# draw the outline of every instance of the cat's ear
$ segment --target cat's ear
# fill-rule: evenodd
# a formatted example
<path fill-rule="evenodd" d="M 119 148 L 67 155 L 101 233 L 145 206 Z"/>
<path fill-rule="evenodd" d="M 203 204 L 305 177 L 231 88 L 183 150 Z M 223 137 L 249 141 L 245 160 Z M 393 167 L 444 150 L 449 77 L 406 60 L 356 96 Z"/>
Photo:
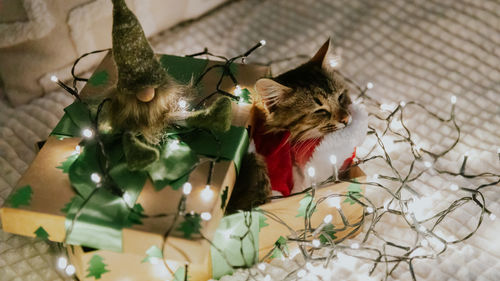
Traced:
<path fill-rule="evenodd" d="M 269 110 L 288 94 L 292 91 L 292 89 L 281 84 L 273 80 L 266 78 L 262 78 L 257 81 L 255 87 L 257 91 L 262 98 L 266 106 Z"/>
<path fill-rule="evenodd" d="M 336 69 L 340 66 L 340 56 L 334 53 L 334 51 L 333 44 L 331 38 L 328 38 L 327 40 L 310 60 L 310 62 L 318 64 L 324 69 L 328 71 L 332 71 Z"/>

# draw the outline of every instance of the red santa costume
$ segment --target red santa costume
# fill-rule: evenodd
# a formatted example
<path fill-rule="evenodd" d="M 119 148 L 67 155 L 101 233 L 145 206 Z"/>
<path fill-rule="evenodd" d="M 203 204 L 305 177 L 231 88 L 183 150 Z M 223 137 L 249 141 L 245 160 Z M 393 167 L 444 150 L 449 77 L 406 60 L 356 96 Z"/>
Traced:
<path fill-rule="evenodd" d="M 366 135 L 368 120 L 367 113 L 363 105 L 359 104 L 350 105 L 351 121 L 342 129 L 326 135 L 321 139 L 315 140 L 308 140 L 297 143 L 289 143 L 289 137 L 290 133 L 286 131 L 275 133 L 265 133 L 263 124 L 256 124 L 253 141 L 255 151 L 265 157 L 273 191 L 273 195 L 282 195 L 287 196 L 293 193 L 299 192 L 308 187 L 314 182 L 320 182 L 330 177 L 333 173 L 334 167 L 330 161 L 332 154 L 337 160 L 337 164 L 336 168 L 340 171 L 347 169 L 352 163 L 355 157 L 356 147 L 362 144 Z M 313 179 L 305 175 L 305 171 L 310 167 L 315 168 L 315 175 Z"/>

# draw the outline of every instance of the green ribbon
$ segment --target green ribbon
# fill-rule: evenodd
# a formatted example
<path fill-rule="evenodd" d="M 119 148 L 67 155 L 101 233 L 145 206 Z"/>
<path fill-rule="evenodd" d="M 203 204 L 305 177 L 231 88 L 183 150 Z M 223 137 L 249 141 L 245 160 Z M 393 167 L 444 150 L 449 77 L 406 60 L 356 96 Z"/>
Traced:
<path fill-rule="evenodd" d="M 242 212 L 223 217 L 216 232 L 212 241 L 213 245 L 211 246 L 212 276 L 214 279 L 218 279 L 225 275 L 233 273 L 233 267 L 249 267 L 258 262 L 259 250 L 259 226 L 260 216 L 264 216 L 259 212 L 251 211 L 253 212 Z"/>
<path fill-rule="evenodd" d="M 125 191 L 127 196 L 119 197 L 102 188 L 96 191 L 96 183 L 92 181 L 91 173 L 99 173 L 102 163 L 98 156 L 100 152 L 97 143 L 93 141 L 86 141 L 80 154 L 71 164 L 68 169 L 68 173 L 71 184 L 78 195 L 71 201 L 67 211 L 66 222 L 68 233 L 66 240 L 68 243 L 121 252 L 122 248 L 122 228 L 132 226 L 133 222 L 128 219 L 130 215 L 130 209 L 135 203 L 149 174 L 157 190 L 169 185 L 174 189 L 178 189 L 187 181 L 192 170 L 198 162 L 198 155 L 217 158 L 221 160 L 233 160 L 238 172 L 244 154 L 249 144 L 248 133 L 245 128 L 232 126 L 230 130 L 224 133 L 211 133 L 206 131 L 194 129 L 167 132 L 169 137 L 160 147 L 160 158 L 157 163 L 153 163 L 146 171 L 129 171 L 125 161 L 121 139 L 118 135 L 101 134 L 110 163 L 109 175 L 116 184 Z M 53 131 L 53 135 L 69 137 L 79 136 L 82 129 L 90 126 L 90 115 L 84 104 L 77 101 L 65 109 L 66 114 Z M 80 215 L 75 219 L 77 211 Z"/>
<path fill-rule="evenodd" d="M 123 152 L 118 149 L 110 150 L 111 162 L 117 163 L 110 169 L 109 174 L 113 181 L 125 192 L 123 197 L 112 194 L 106 189 L 98 186 L 91 178 L 92 173 L 96 173 L 99 166 L 97 144 L 89 141 L 84 147 L 83 151 L 70 167 L 68 172 L 71 183 L 78 195 L 73 198 L 67 212 L 66 221 L 66 227 L 67 233 L 66 242 L 70 244 L 84 245 L 90 247 L 122 252 L 122 228 L 132 226 L 133 222 L 129 220 L 131 209 L 134 205 L 146 181 L 147 175 L 144 171 L 129 171 L 124 161 L 120 162 L 116 159 L 123 159 Z M 78 218 L 74 218 L 78 212 Z"/>
<path fill-rule="evenodd" d="M 74 137 L 81 136 L 81 130 L 90 126 L 91 122 L 90 117 L 90 112 L 85 104 L 77 100 L 73 103 L 64 109 L 65 113 L 64 115 L 50 134 L 61 138 L 68 137 Z"/>
<path fill-rule="evenodd" d="M 189 57 L 183 57 L 168 55 L 162 55 L 160 58 L 160 62 L 162 66 L 167 72 L 171 76 L 177 81 L 182 84 L 186 85 L 190 83 L 193 78 L 195 79 L 201 75 L 205 69 L 209 61 L 205 59 L 200 59 Z"/>
<path fill-rule="evenodd" d="M 186 133 L 181 136 L 182 140 L 188 144 L 191 148 L 199 154 L 211 157 L 219 157 L 223 160 L 233 160 L 235 164 L 236 170 L 238 173 L 242 159 L 248 148 L 249 140 L 248 131 L 243 127 L 231 126 L 229 131 L 222 133 L 212 133 L 205 131 L 197 130 Z"/>
<path fill-rule="evenodd" d="M 156 190 L 160 190 L 165 186 L 169 185 L 176 189 L 187 180 L 192 169 L 198 162 L 198 156 L 187 144 L 174 138 L 169 138 L 160 146 L 160 158 L 149 166 L 147 170 L 150 177 Z M 182 182 L 175 183 L 180 180 Z"/>

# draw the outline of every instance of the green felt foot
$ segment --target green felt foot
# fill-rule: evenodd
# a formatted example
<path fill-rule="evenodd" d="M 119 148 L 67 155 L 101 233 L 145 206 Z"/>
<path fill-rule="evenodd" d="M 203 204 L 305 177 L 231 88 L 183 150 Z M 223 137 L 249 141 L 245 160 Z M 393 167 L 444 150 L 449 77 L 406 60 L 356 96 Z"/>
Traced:
<path fill-rule="evenodd" d="M 123 136 L 123 144 L 124 152 L 129 170 L 135 171 L 144 169 L 152 163 L 159 159 L 159 150 L 153 146 L 146 143 L 137 138 L 136 136 L 131 133 L 124 133 Z"/>
<path fill-rule="evenodd" d="M 216 132 L 225 132 L 229 130 L 231 126 L 232 113 L 231 106 L 231 100 L 227 97 L 222 97 L 217 100 L 209 107 L 203 110 L 198 111 L 194 112 L 191 116 L 187 118 L 186 122 L 188 126 L 197 128 L 206 129 Z"/>

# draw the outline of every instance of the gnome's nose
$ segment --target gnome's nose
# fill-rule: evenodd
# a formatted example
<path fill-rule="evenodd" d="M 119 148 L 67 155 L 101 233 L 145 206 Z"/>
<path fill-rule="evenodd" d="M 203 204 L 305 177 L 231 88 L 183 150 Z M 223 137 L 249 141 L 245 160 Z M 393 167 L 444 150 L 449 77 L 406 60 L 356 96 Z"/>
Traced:
<path fill-rule="evenodd" d="M 155 96 L 155 92 L 154 88 L 150 87 L 149 87 L 142 90 L 137 93 L 136 94 L 137 99 L 143 102 L 150 102 Z"/>

